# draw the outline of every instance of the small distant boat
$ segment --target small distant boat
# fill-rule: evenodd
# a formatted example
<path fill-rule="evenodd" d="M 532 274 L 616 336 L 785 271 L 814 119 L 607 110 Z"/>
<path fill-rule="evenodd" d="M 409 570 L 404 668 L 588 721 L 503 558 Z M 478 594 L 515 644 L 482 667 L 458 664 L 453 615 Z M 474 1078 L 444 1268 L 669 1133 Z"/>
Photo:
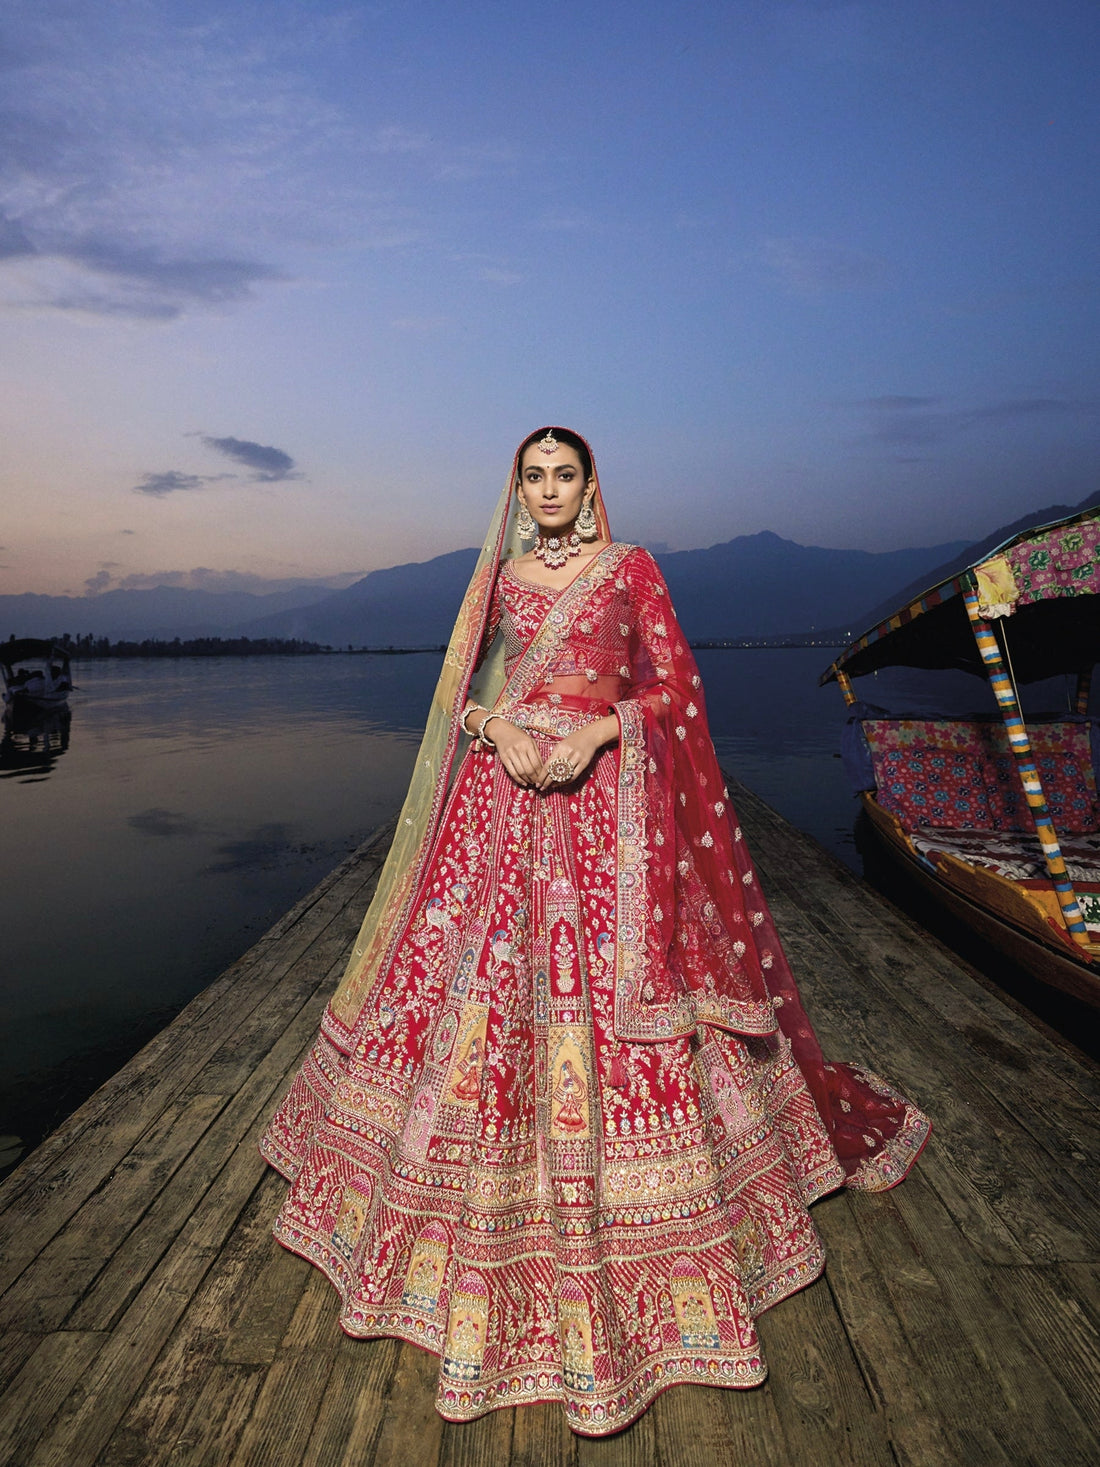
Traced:
<path fill-rule="evenodd" d="M 29 638 L 13 639 L 0 644 L 0 684 L 5 705 L 51 708 L 63 705 L 72 691 L 69 654 L 64 647 L 47 640 Z"/>
<path fill-rule="evenodd" d="M 1087 714 L 1093 670 L 1100 657 L 1100 507 L 1017 535 L 851 642 L 822 675 L 821 685 L 836 680 L 851 711 L 842 749 L 845 765 L 877 836 L 890 854 L 936 900 L 1038 979 L 1100 1007 L 1100 720 Z M 988 717 L 895 717 L 858 701 L 851 681 L 886 666 L 961 669 L 989 679 L 1000 711 Z M 1060 673 L 1074 678 L 1070 710 L 1023 718 L 1017 688 Z"/>

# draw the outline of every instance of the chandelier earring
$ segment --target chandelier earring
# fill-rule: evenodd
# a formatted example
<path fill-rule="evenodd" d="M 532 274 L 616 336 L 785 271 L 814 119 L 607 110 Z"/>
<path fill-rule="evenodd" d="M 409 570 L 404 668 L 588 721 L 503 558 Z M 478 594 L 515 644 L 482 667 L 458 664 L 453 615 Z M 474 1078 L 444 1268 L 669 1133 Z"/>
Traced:
<path fill-rule="evenodd" d="M 530 540 L 536 538 L 538 533 L 538 528 L 523 499 L 518 497 L 518 507 L 515 520 L 515 526 L 518 536 L 524 540 Z"/>
<path fill-rule="evenodd" d="M 576 533 L 583 542 L 590 542 L 596 539 L 598 535 L 598 525 L 594 512 L 591 498 L 587 498 L 582 505 L 574 526 Z"/>

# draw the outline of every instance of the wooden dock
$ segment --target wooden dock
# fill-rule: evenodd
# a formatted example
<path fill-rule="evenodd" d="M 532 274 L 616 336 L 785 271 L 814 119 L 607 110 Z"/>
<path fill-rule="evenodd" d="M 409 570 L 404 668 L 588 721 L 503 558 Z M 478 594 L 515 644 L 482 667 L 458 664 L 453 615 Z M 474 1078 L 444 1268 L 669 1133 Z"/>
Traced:
<path fill-rule="evenodd" d="M 396 1341 L 354 1342 L 337 1329 L 337 1299 L 318 1271 L 274 1245 L 268 1230 L 284 1185 L 258 1158 L 255 1139 L 314 1033 L 321 1007 L 341 971 L 389 837 L 382 831 L 342 865 L 63 1125 L 0 1188 L 0 1461 L 22 1467 L 252 1467 L 374 1467 L 402 1463 L 628 1467 L 950 1464 L 1067 1467 L 1100 1462 L 1100 1328 L 1097 1068 L 989 993 L 937 943 L 746 790 L 733 793 L 826 1054 L 875 1064 L 931 1113 L 936 1132 L 911 1178 L 887 1195 L 836 1195 L 814 1208 L 830 1259 L 825 1279 L 763 1316 L 760 1330 L 772 1375 L 750 1393 L 677 1386 L 628 1431 L 602 1442 L 574 1438 L 556 1406 L 502 1410 L 467 1426 L 448 1425 L 433 1411 L 435 1359 Z"/>

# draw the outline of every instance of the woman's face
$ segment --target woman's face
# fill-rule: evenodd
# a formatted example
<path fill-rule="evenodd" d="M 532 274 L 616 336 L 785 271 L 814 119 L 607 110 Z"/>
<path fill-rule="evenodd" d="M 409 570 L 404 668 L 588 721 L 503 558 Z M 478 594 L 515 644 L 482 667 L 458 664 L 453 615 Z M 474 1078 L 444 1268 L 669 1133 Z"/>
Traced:
<path fill-rule="evenodd" d="M 525 451 L 521 462 L 519 495 L 542 532 L 552 534 L 566 532 L 578 516 L 584 498 L 595 490 L 585 484 L 580 457 L 574 449 L 566 445 L 559 445 L 553 454 L 546 454 L 533 443 Z"/>

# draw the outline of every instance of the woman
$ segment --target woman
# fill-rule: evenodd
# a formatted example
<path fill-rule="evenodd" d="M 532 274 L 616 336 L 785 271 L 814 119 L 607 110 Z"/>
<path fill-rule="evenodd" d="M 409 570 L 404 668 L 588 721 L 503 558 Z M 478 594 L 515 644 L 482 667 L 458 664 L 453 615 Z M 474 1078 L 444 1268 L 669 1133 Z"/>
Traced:
<path fill-rule="evenodd" d="M 825 1260 L 807 1205 L 840 1185 L 877 1190 L 901 1180 L 929 1133 L 926 1118 L 872 1074 L 823 1062 L 759 888 L 709 738 L 699 677 L 655 563 L 643 549 L 611 541 L 590 450 L 578 434 L 552 427 L 523 440 L 455 628 L 395 843 L 342 984 L 326 1011 L 317 1043 L 267 1130 L 262 1154 L 293 1182 L 274 1234 L 325 1271 L 342 1296 L 341 1326 L 353 1336 L 408 1339 L 442 1356 L 437 1409 L 454 1421 L 524 1402 L 560 1400 L 574 1429 L 595 1436 L 622 1429 L 665 1387 L 681 1380 L 747 1388 L 765 1377 L 753 1318 L 818 1275 Z M 449 789 L 463 735 L 474 738 Z"/>

